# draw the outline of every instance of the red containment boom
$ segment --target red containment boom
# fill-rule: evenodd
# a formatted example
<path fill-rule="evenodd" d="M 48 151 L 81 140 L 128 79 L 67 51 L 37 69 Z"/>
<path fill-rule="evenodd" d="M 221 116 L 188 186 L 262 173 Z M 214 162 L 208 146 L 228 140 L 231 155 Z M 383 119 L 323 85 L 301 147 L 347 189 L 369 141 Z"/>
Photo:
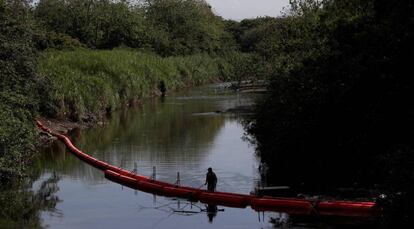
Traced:
<path fill-rule="evenodd" d="M 275 211 L 286 212 L 290 214 L 307 215 L 315 212 L 321 215 L 350 216 L 364 217 L 373 216 L 378 212 L 374 202 L 340 201 L 328 201 L 314 202 L 306 199 L 284 198 L 260 197 L 252 195 L 246 195 L 234 193 L 218 192 L 212 192 L 202 189 L 198 189 L 191 187 L 181 186 L 151 179 L 149 177 L 134 173 L 99 160 L 81 151 L 74 146 L 68 137 L 51 131 L 43 125 L 40 121 L 36 121 L 38 127 L 42 130 L 55 136 L 64 143 L 71 152 L 81 160 L 98 169 L 103 171 L 107 179 L 125 186 L 143 191 L 160 195 L 184 198 L 194 201 L 200 201 L 204 203 L 220 205 L 232 207 L 244 208 L 248 206 L 257 211 Z"/>

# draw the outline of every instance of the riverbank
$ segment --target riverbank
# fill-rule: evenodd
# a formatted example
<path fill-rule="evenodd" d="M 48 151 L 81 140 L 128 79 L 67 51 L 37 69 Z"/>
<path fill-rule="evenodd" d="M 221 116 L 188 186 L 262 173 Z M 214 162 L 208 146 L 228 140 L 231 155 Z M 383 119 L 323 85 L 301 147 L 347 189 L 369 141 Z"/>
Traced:
<path fill-rule="evenodd" d="M 50 119 L 42 117 L 37 118 L 37 120 L 44 124 L 44 126 L 51 130 L 51 131 L 62 134 L 66 134 L 73 130 L 74 129 L 83 129 L 98 125 L 103 125 L 104 123 L 102 121 L 94 123 L 90 122 L 89 123 L 81 122 L 75 122 L 66 120 Z M 57 138 L 50 134 L 39 129 L 38 128 L 39 135 L 38 133 L 37 145 L 42 147 L 46 147 L 48 146 L 53 142 L 57 140 Z"/>
<path fill-rule="evenodd" d="M 161 96 L 162 91 L 176 91 L 184 88 L 218 81 L 226 76 L 225 69 L 230 68 L 222 58 L 200 54 L 191 56 L 163 58 L 155 54 L 138 52 L 134 50 L 123 49 L 107 50 L 97 50 L 77 49 L 72 51 L 49 51 L 44 53 L 39 61 L 38 73 L 47 83 L 47 88 L 44 92 L 40 107 L 43 120 L 50 124 L 50 128 L 54 129 L 60 132 L 67 132 L 74 128 L 82 128 L 98 124 L 104 124 L 106 116 L 114 110 L 127 106 L 133 106 L 138 104 L 144 99 L 152 97 Z"/>
<path fill-rule="evenodd" d="M 182 57 L 173 57 L 163 58 L 155 54 L 138 52 L 133 50 L 118 49 L 112 50 L 95 50 L 77 49 L 73 51 L 50 51 L 45 53 L 39 62 L 38 72 L 48 83 L 48 89 L 43 96 L 41 107 L 42 116 L 63 119 L 67 118 L 73 121 L 89 121 L 113 110 L 123 106 L 133 104 L 142 99 L 157 95 L 162 86 L 167 92 L 178 90 L 187 87 L 199 85 L 220 80 L 226 74 L 225 69 L 229 68 L 223 59 L 202 54 Z"/>
<path fill-rule="evenodd" d="M 42 53 L 37 62 L 37 77 L 34 88 L 37 92 L 35 97 L 31 96 L 27 103 L 31 106 L 23 106 L 16 110 L 16 106 L 10 105 L 10 109 L 6 109 L 1 115 L 8 118 L 3 124 L 1 136 L 5 136 L 4 139 L 16 139 L 15 147 L 10 147 L 3 150 L 8 153 L 0 158 L 1 180 L 9 180 L 9 177 L 22 177 L 28 164 L 27 158 L 31 158 L 39 145 L 50 143 L 53 139 L 49 136 L 38 132 L 35 128 L 33 117 L 40 117 L 48 123 L 50 127 L 64 133 L 76 128 L 83 128 L 104 123 L 107 115 L 120 108 L 139 104 L 147 98 L 160 96 L 163 91 L 167 93 L 207 83 L 220 81 L 225 78 L 230 67 L 222 57 L 212 57 L 206 54 L 200 54 L 188 56 L 170 57 L 164 58 L 153 53 L 146 53 L 128 49 L 100 50 L 80 49 L 68 51 L 50 50 Z M 17 116 L 26 115 L 24 124 L 16 133 L 15 128 L 17 124 L 11 118 L 16 116 L 16 112 L 20 112 Z M 26 147 L 22 150 L 20 146 L 22 141 Z M 28 115 L 28 108 L 35 110 Z"/>

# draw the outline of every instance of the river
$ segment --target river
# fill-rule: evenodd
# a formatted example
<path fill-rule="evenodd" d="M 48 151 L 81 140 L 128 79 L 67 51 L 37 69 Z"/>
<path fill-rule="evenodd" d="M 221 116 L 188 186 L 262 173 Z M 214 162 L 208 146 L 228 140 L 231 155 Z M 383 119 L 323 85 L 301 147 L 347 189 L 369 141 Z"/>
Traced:
<path fill-rule="evenodd" d="M 222 89 L 222 85 L 210 85 L 170 95 L 164 98 L 149 99 L 139 106 L 114 112 L 105 125 L 83 130 L 75 130 L 70 134 L 76 146 L 94 157 L 114 165 L 149 176 L 155 172 L 156 179 L 173 183 L 177 182 L 177 174 L 182 185 L 199 187 L 203 184 L 208 167 L 212 167 L 218 177 L 217 190 L 247 194 L 253 191 L 259 180 L 258 168 L 259 160 L 255 155 L 255 148 L 242 138 L 245 134 L 241 121 L 248 115 L 245 108 L 253 105 L 257 95 L 238 93 Z M 0 218 L 0 226 L 32 228 L 40 227 L 61 228 L 229 228 L 314 228 L 315 224 L 301 218 L 292 218 L 288 214 L 274 212 L 258 213 L 250 208 L 242 209 L 219 206 L 215 209 L 200 203 L 191 203 L 185 200 L 157 196 L 128 188 L 105 179 L 102 172 L 84 163 L 71 154 L 61 142 L 55 142 L 52 147 L 43 150 L 35 160 L 33 167 L 33 181 L 22 187 L 1 190 L 0 197 L 6 211 Z M 317 226 L 326 227 L 325 223 L 317 222 Z M 230 110 L 237 112 L 226 112 Z"/>
<path fill-rule="evenodd" d="M 253 105 L 253 95 L 240 94 L 220 89 L 217 85 L 198 88 L 168 96 L 163 99 L 159 98 L 148 100 L 141 106 L 114 112 L 105 126 L 90 129 L 74 131 L 72 137 L 75 144 L 85 152 L 99 159 L 129 170 L 136 169 L 138 173 L 151 176 L 155 167 L 156 179 L 174 183 L 177 179 L 177 173 L 180 172 L 180 184 L 199 188 L 203 184 L 208 167 L 212 167 L 218 177 L 217 190 L 249 194 L 253 190 L 257 182 L 258 160 L 255 156 L 253 146 L 243 140 L 244 131 L 241 123 L 242 115 L 235 113 L 228 113 L 223 111 L 241 106 Z M 102 172 L 82 162 L 68 152 L 61 143 L 57 143 L 51 148 L 46 150 L 39 160 L 43 170 L 40 179 L 34 183 L 34 189 L 51 176 L 58 176 L 58 191 L 54 194 L 59 200 L 54 209 L 41 212 L 41 224 L 53 228 L 192 228 L 262 228 L 271 227 L 270 218 L 279 216 L 274 214 L 261 215 L 249 208 L 241 209 L 218 206 L 217 213 L 208 212 L 204 204 L 158 196 L 130 189 L 105 179 Z"/>

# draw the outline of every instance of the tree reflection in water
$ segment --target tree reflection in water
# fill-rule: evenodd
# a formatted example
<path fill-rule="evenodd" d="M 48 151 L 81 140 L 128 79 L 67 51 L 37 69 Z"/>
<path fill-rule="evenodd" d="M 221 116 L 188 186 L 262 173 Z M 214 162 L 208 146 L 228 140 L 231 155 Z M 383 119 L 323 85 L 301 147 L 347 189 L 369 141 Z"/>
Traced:
<path fill-rule="evenodd" d="M 33 181 L 26 181 L 19 184 L 6 185 L 2 185 L 0 189 L 0 204 L 1 208 L 0 215 L 0 227 L 13 228 L 42 228 L 41 212 L 48 212 L 57 216 L 61 216 L 60 212 L 55 209 L 57 203 L 61 202 L 59 198 L 56 194 L 59 189 L 58 184 L 60 177 L 53 173 L 46 180 L 42 181 L 36 191 L 32 189 L 34 185 Z"/>

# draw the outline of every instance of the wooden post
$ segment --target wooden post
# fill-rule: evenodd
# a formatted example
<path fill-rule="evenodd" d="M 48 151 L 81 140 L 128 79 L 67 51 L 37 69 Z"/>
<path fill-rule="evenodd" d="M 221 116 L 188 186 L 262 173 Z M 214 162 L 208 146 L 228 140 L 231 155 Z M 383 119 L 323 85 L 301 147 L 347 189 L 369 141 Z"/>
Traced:
<path fill-rule="evenodd" d="M 179 185 L 180 185 L 180 174 L 181 173 L 177 172 L 177 179 L 176 184 Z"/>

